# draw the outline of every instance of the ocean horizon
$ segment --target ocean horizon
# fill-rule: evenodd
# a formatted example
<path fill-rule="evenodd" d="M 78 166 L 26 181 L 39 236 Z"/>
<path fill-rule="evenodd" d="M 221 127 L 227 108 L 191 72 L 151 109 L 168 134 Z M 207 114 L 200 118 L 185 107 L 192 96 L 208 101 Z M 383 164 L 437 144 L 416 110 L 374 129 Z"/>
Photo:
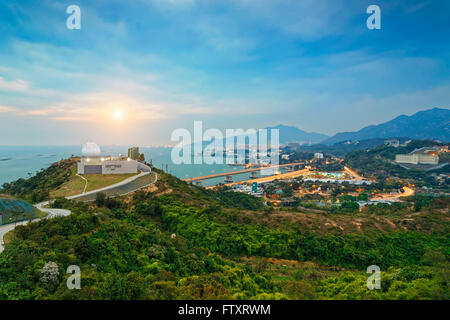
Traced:
<path fill-rule="evenodd" d="M 9 183 L 18 179 L 22 178 L 26 179 L 36 174 L 36 172 L 49 167 L 54 163 L 73 156 L 81 156 L 81 146 L 74 145 L 72 146 L 0 146 L 0 187 L 5 183 Z M 154 167 L 166 171 L 166 164 L 169 173 L 181 179 L 190 178 L 204 175 L 241 170 L 243 167 L 235 166 L 230 166 L 226 164 L 182 164 L 176 165 L 171 160 L 171 154 L 172 148 L 168 147 L 140 147 L 140 152 L 144 154 L 147 162 L 151 162 Z M 127 154 L 128 146 L 106 145 L 101 147 L 102 155 L 109 155 L 116 156 L 120 154 Z M 201 185 L 210 186 L 224 181 L 223 177 L 203 181 Z M 232 176 L 235 182 L 249 179 L 249 173 Z"/>

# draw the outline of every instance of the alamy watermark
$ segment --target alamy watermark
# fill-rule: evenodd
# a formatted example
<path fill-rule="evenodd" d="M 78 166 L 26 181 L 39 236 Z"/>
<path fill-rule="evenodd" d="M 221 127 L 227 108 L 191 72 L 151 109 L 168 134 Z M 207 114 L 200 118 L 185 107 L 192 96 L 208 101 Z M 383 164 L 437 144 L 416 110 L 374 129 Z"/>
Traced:
<path fill-rule="evenodd" d="M 221 130 L 213 128 L 208 129 L 203 132 L 203 121 L 194 121 L 194 128 L 193 137 L 189 130 L 183 128 L 179 128 L 173 131 L 171 135 L 171 141 L 177 143 L 173 148 L 171 154 L 171 159 L 174 164 L 227 164 L 231 165 L 240 164 L 249 164 L 264 167 L 277 167 L 279 164 L 279 129 L 226 129 L 224 134 Z"/>
<path fill-rule="evenodd" d="M 81 289 L 81 270 L 79 266 L 75 265 L 70 265 L 67 269 L 67 273 L 72 275 L 68 277 L 68 278 L 66 282 L 67 288 L 70 290 L 77 289 Z"/>
<path fill-rule="evenodd" d="M 81 10 L 79 6 L 75 5 L 71 5 L 67 7 L 66 12 L 66 13 L 71 15 L 66 19 L 66 25 L 69 30 L 77 29 L 77 30 L 81 29 Z"/>
<path fill-rule="evenodd" d="M 366 283 L 369 290 L 377 289 L 381 289 L 381 272 L 379 266 L 375 265 L 372 265 L 367 268 L 366 273 L 371 274 L 368 278 Z"/>
<path fill-rule="evenodd" d="M 69 5 L 66 10 L 66 13 L 70 15 L 66 21 L 66 25 L 69 30 L 81 30 L 81 8 L 77 5 Z M 366 25 L 368 29 L 372 30 L 377 29 L 377 30 L 381 29 L 381 8 L 377 5 L 369 5 L 366 10 L 366 13 L 371 15 L 366 19 Z"/>
<path fill-rule="evenodd" d="M 377 29 L 377 30 L 381 29 L 381 10 L 379 6 L 375 5 L 369 5 L 366 11 L 367 14 L 371 14 L 368 18 L 366 22 L 366 25 L 369 30 Z"/>

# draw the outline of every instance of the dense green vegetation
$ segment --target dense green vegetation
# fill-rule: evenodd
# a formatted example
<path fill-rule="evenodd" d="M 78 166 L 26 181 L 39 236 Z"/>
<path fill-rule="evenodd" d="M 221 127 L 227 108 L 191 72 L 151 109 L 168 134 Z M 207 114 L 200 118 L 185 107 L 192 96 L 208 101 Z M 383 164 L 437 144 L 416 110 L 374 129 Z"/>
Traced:
<path fill-rule="evenodd" d="M 233 222 L 234 214 L 208 208 L 200 210 L 192 207 L 188 207 L 171 199 L 158 198 L 156 202 L 162 213 L 161 218 L 162 224 L 167 230 L 181 235 L 188 239 L 191 246 L 200 246 L 228 256 L 253 255 L 297 260 L 302 261 L 316 260 L 326 265 L 338 265 L 350 268 L 362 269 L 371 264 L 376 264 L 382 267 L 407 265 L 419 262 L 426 248 L 437 248 L 441 246 L 449 248 L 449 235 L 427 235 L 415 232 L 374 233 L 361 235 L 357 234 L 344 235 L 334 234 L 319 235 L 311 232 L 307 233 L 295 233 L 288 230 L 280 230 L 256 224 L 244 224 Z"/>
<path fill-rule="evenodd" d="M 6 248 L 0 255 L 0 299 L 449 299 L 450 241 L 448 214 L 449 198 L 417 195 L 403 203 L 370 205 L 360 213 L 355 206 L 357 200 L 367 200 L 367 193 L 361 193 L 357 196 L 339 195 L 343 191 L 351 191 L 357 187 L 350 185 L 335 186 L 324 184 L 322 190 L 330 189 L 342 205 L 310 209 L 302 207 L 276 209 L 265 206 L 260 199 L 225 189 L 218 192 L 194 186 L 155 169 L 159 174 L 158 182 L 149 189 L 121 198 L 109 198 L 100 193 L 92 203 L 78 203 L 59 197 L 51 206 L 72 210 L 71 216 L 50 219 L 18 227 L 8 237 Z M 51 166 L 40 182 L 36 177 L 4 186 L 5 191 L 33 200 L 34 186 L 52 189 L 54 181 L 64 181 L 64 169 Z M 366 268 L 376 264 L 382 271 L 382 290 L 368 290 Z M 74 264 L 81 268 L 81 290 L 68 290 L 66 268 Z M 393 180 L 367 186 L 367 192 L 399 188 L 401 184 Z M 288 184 L 280 182 L 271 189 L 287 194 L 299 186 L 308 187 L 299 180 Z M 56 272 L 50 280 L 43 280 L 41 271 L 49 262 L 56 263 Z"/>
<path fill-rule="evenodd" d="M 379 234 L 322 235 L 313 233 L 298 234 L 250 223 L 243 225 L 233 221 L 233 214 L 216 208 L 199 209 L 179 203 L 170 196 L 157 198 L 146 195 L 146 200 L 137 202 L 132 210 L 128 210 L 125 203 L 117 200 L 112 209 L 73 203 L 62 199 L 58 205 L 72 208 L 73 214 L 69 217 L 52 219 L 18 228 L 15 237 L 0 256 L 0 298 L 56 298 L 145 299 L 270 298 L 447 298 L 446 279 L 448 263 L 445 255 L 449 248 L 448 235 L 402 232 Z M 271 257 L 302 261 L 314 260 L 327 265 L 337 265 L 356 270 L 343 273 L 328 271 L 323 274 L 317 268 L 314 276 L 299 267 L 289 281 L 276 279 L 267 267 L 255 266 L 240 261 L 241 256 Z M 365 286 L 367 276 L 363 271 L 370 264 L 378 264 L 382 269 L 398 275 L 397 279 L 387 281 L 382 291 L 368 291 Z M 47 261 L 54 261 L 61 268 L 59 280 L 52 285 L 39 281 L 39 271 Z M 81 266 L 83 283 L 81 290 L 67 290 L 65 268 L 73 264 Z"/>
<path fill-rule="evenodd" d="M 214 192 L 189 185 L 169 175 L 162 174 L 155 191 L 150 193 L 141 191 L 126 199 L 107 199 L 99 195 L 94 203 L 87 204 L 58 199 L 52 206 L 72 209 L 72 216 L 56 218 L 18 227 L 0 258 L 0 299 L 427 299 L 448 299 L 448 281 L 450 240 L 447 229 L 422 232 L 412 230 L 392 231 L 367 230 L 361 233 L 321 232 L 313 228 L 295 223 L 275 224 L 245 218 L 244 212 L 259 212 L 270 221 L 273 210 L 262 209 L 260 201 L 251 197 L 230 192 Z M 373 264 L 378 265 L 382 272 L 382 290 L 367 290 L 365 268 Z M 67 290 L 66 280 L 69 276 L 65 271 L 69 265 L 79 265 L 82 272 L 82 290 Z M 59 275 L 52 283 L 40 281 L 40 270 L 50 260 L 59 266 Z M 434 203 L 424 201 L 424 208 Z"/>
<path fill-rule="evenodd" d="M 255 210 L 263 209 L 264 205 L 261 199 L 250 196 L 246 194 L 233 192 L 226 192 L 231 189 L 224 187 L 222 192 L 218 192 L 189 184 L 185 183 L 174 176 L 166 174 L 159 170 L 154 168 L 153 170 L 160 174 L 157 184 L 159 188 L 171 190 L 177 200 L 186 203 L 192 204 L 198 206 L 223 206 L 231 208 Z M 145 199 L 141 195 L 140 199 Z"/>

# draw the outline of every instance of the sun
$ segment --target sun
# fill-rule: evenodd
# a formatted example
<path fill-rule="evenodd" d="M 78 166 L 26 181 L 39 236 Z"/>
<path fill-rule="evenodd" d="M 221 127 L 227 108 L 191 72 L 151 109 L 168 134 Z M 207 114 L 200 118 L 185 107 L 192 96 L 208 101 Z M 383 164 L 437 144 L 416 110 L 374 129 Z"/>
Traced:
<path fill-rule="evenodd" d="M 121 111 L 115 111 L 113 115 L 113 117 L 117 120 L 123 119 L 122 118 L 123 116 Z"/>

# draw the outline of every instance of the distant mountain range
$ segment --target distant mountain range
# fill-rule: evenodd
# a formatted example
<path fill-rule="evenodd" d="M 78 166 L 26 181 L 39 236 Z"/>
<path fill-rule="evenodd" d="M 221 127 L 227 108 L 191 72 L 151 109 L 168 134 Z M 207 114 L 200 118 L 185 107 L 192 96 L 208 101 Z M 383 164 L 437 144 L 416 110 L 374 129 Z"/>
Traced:
<path fill-rule="evenodd" d="M 330 138 L 324 140 L 320 143 L 331 145 L 335 143 L 349 140 L 353 141 L 358 140 L 363 140 L 379 138 L 404 137 L 408 137 L 412 139 L 427 139 L 440 140 L 444 142 L 450 141 L 450 109 L 434 108 L 427 110 L 418 112 L 410 116 L 402 115 L 395 118 L 387 122 L 377 125 L 371 125 L 355 132 L 345 132 L 339 133 Z"/>
<path fill-rule="evenodd" d="M 280 125 L 264 128 L 268 130 L 268 140 L 271 140 L 270 133 L 270 129 L 279 129 L 279 143 L 282 145 L 293 142 L 298 142 L 304 144 L 319 144 L 331 145 L 342 142 L 349 141 L 358 141 L 376 139 L 396 138 L 400 137 L 423 140 L 428 139 L 446 142 L 450 141 L 450 109 L 434 108 L 427 110 L 418 112 L 410 116 L 402 115 L 382 124 L 367 126 L 356 132 L 346 132 L 338 133 L 332 137 L 322 134 L 314 132 L 306 132 L 294 126 Z M 206 141 L 202 141 L 204 147 L 210 143 Z M 379 143 L 379 141 L 372 141 L 369 143 Z"/>
<path fill-rule="evenodd" d="M 311 145 L 312 146 L 307 145 L 301 146 L 299 150 L 312 153 L 318 152 L 331 154 L 335 156 L 344 156 L 348 153 L 357 150 L 364 150 L 371 149 L 377 146 L 384 145 L 386 138 L 376 138 L 374 139 L 362 140 L 358 140 L 350 142 L 348 140 L 339 142 L 332 145 L 319 144 Z M 399 137 L 401 138 L 395 138 L 400 141 L 398 143 L 403 143 L 411 139 Z"/>
<path fill-rule="evenodd" d="M 286 144 L 292 142 L 299 142 L 303 144 L 316 144 L 330 137 L 328 135 L 312 132 L 307 132 L 293 126 L 288 126 L 280 124 L 276 126 L 263 128 L 267 130 L 267 141 L 270 142 L 271 140 L 271 129 L 279 129 L 279 142 L 281 145 Z M 204 148 L 212 142 L 209 141 L 203 141 L 202 143 Z M 219 144 L 226 145 L 225 139 L 221 141 L 220 140 Z M 192 145 L 196 145 L 200 143 L 198 142 Z M 248 137 L 245 143 L 248 143 Z M 259 136 L 259 134 L 256 135 Z"/>
<path fill-rule="evenodd" d="M 299 142 L 310 143 L 312 144 L 321 142 L 325 139 L 330 138 L 327 135 L 313 132 L 307 132 L 293 126 L 288 126 L 280 124 L 280 125 L 264 128 L 269 130 L 269 134 L 271 129 L 279 129 L 279 144 L 285 144 L 291 142 Z"/>

